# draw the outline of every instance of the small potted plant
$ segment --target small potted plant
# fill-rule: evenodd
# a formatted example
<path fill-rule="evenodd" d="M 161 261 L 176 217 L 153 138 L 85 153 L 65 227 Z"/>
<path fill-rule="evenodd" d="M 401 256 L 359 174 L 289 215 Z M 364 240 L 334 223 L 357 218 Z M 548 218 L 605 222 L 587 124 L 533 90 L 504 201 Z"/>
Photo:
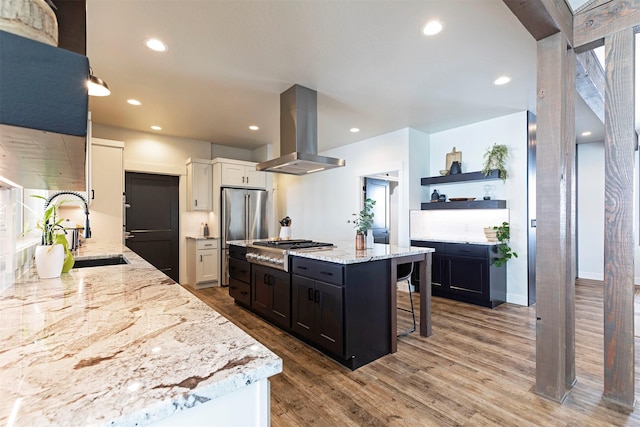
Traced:
<path fill-rule="evenodd" d="M 65 231 L 61 224 L 64 218 L 58 218 L 58 208 L 65 202 L 64 200 L 57 203 L 51 203 L 44 211 L 43 216 L 37 221 L 37 228 L 42 231 L 42 238 L 41 243 L 36 249 L 35 258 L 37 271 L 40 278 L 52 278 L 59 277 L 61 273 L 67 273 L 73 266 L 75 261 L 73 255 L 69 249 Z M 38 195 L 33 195 L 33 197 L 42 199 L 46 201 L 47 199 Z"/>
<path fill-rule="evenodd" d="M 353 222 L 356 230 L 356 250 L 362 250 L 366 249 L 365 236 L 368 230 L 372 228 L 374 218 L 373 207 L 376 203 L 374 199 L 366 198 L 364 202 L 364 208 L 357 214 L 351 214 L 356 217 Z"/>
<path fill-rule="evenodd" d="M 490 227 L 495 233 L 496 240 L 501 243 L 496 245 L 495 252 L 499 255 L 492 259 L 492 264 L 500 267 L 506 264 L 510 259 L 518 257 L 518 254 L 512 250 L 508 244 L 510 239 L 510 226 L 508 222 L 503 222 L 502 225 Z"/>
<path fill-rule="evenodd" d="M 509 155 L 507 146 L 502 144 L 493 144 L 493 146 L 489 147 L 484 155 L 484 164 L 481 172 L 486 176 L 490 175 L 495 168 L 499 171 L 499 176 L 504 182 L 508 176 L 506 165 L 506 161 Z"/>

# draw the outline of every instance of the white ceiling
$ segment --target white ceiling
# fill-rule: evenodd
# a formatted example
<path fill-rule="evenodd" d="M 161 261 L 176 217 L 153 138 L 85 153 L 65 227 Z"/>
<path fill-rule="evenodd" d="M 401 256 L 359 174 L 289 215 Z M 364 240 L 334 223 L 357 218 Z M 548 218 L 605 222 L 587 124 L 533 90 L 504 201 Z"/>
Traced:
<path fill-rule="evenodd" d="M 112 92 L 110 97 L 89 99 L 93 122 L 148 132 L 151 125 L 161 125 L 163 134 L 251 149 L 269 143 L 279 144 L 279 94 L 296 83 L 318 91 L 318 135 L 320 151 L 390 132 L 407 126 L 431 133 L 527 109 L 535 112 L 536 43 L 501 0 L 405 0 L 354 1 L 342 0 L 290 1 L 141 0 L 135 1 L 87 0 L 87 53 L 94 73 L 108 83 Z M 603 140 L 603 127 L 584 105 L 578 104 L 577 133 L 590 129 L 595 133 L 581 142 Z M 422 36 L 421 27 L 434 17 L 445 23 L 444 31 L 433 37 Z M 161 38 L 170 47 L 167 53 L 150 52 L 142 42 L 149 37 Z M 513 80 L 500 88 L 491 82 L 505 73 Z M 136 108 L 125 103 L 131 97 L 144 103 Z M 259 125 L 260 131 L 249 131 L 248 125 Z M 355 135 L 348 130 L 354 126 L 362 130 Z"/>

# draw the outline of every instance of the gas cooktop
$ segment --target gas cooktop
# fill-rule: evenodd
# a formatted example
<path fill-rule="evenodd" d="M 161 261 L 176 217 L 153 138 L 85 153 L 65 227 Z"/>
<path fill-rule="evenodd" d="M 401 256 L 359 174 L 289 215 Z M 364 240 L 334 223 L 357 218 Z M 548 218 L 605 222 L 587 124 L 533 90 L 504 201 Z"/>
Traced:
<path fill-rule="evenodd" d="M 297 239 L 287 240 L 261 241 L 253 242 L 253 245 L 282 249 L 302 249 L 307 248 L 330 247 L 334 245 L 332 243 L 316 242 L 311 240 Z"/>

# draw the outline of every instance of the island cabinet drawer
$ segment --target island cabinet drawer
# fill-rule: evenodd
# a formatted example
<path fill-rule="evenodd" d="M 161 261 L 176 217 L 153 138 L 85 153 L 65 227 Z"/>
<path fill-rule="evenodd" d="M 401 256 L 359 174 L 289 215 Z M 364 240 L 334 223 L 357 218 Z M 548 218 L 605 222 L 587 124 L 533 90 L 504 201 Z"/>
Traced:
<path fill-rule="evenodd" d="M 242 246 L 230 245 L 228 249 L 229 257 L 243 260 L 247 260 L 246 259 L 247 248 Z"/>
<path fill-rule="evenodd" d="M 487 257 L 487 245 L 479 245 L 459 244 L 455 244 L 447 243 L 445 250 L 447 255 L 451 255 L 471 257 L 476 257 L 483 258 Z"/>
<path fill-rule="evenodd" d="M 250 269 L 250 263 L 244 260 L 229 257 L 229 277 L 237 279 L 246 283 L 250 283 L 251 278 Z"/>
<path fill-rule="evenodd" d="M 245 283 L 234 278 L 230 276 L 229 281 L 229 295 L 237 301 L 242 303 L 248 306 L 251 304 L 251 286 L 249 283 Z"/>
<path fill-rule="evenodd" d="M 200 239 L 198 240 L 197 241 L 197 249 L 216 249 L 217 247 L 217 241 L 214 239 Z"/>
<path fill-rule="evenodd" d="M 343 285 L 343 265 L 331 263 L 304 258 L 294 257 L 292 263 L 292 273 L 298 275 L 324 282 L 341 286 Z"/>

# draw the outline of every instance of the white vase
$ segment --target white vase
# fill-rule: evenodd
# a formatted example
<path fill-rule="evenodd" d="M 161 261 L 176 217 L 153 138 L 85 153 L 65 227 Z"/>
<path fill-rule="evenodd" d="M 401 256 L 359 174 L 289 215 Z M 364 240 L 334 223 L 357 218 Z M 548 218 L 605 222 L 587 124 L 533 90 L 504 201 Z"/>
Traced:
<path fill-rule="evenodd" d="M 35 256 L 36 267 L 38 275 L 41 279 L 55 278 L 60 276 L 63 268 L 65 254 L 63 245 L 59 244 L 53 245 L 40 245 L 36 247 Z"/>
<path fill-rule="evenodd" d="M 366 236 L 366 248 L 368 249 L 372 249 L 374 246 L 374 238 L 372 230 L 368 230 Z"/>

